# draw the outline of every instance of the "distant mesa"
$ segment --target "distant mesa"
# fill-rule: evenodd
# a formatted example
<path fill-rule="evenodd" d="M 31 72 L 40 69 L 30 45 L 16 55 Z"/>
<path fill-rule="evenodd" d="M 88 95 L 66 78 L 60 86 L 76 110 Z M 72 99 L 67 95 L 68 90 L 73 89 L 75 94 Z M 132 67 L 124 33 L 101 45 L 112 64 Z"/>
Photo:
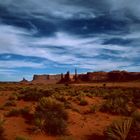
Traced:
<path fill-rule="evenodd" d="M 77 79 L 81 80 L 79 81 L 92 82 L 107 82 L 105 81 L 112 82 L 125 82 L 129 81 L 140 80 L 140 72 L 133 72 L 121 71 L 117 70 L 119 71 L 104 72 L 100 71 L 102 72 L 87 72 L 87 74 L 79 74 Z"/>
<path fill-rule="evenodd" d="M 51 83 L 49 84 L 53 83 L 56 83 L 61 80 L 61 74 L 52 75 L 48 75 L 44 74 L 45 75 L 34 75 L 33 78 L 32 83 Z"/>
<path fill-rule="evenodd" d="M 36 84 L 39 83 L 51 84 L 54 83 L 71 83 L 88 82 L 125 82 L 129 81 L 140 80 L 140 72 L 135 72 L 119 71 L 103 72 L 104 71 L 94 72 L 88 72 L 84 74 L 79 74 L 78 75 L 77 70 L 75 70 L 75 74 L 70 74 L 69 70 L 66 74 L 61 73 L 63 74 L 49 75 L 50 74 L 39 75 L 35 75 L 34 74 L 33 79 L 30 83 Z M 19 82 L 22 83 L 27 83 L 30 81 L 27 81 L 24 77 L 23 80 Z"/>

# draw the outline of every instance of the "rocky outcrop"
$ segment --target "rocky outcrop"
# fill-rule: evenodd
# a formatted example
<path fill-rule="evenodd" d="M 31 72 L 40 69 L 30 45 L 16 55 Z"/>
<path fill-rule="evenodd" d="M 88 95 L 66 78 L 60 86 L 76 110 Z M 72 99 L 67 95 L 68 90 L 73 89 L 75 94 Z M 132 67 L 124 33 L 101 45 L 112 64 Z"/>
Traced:
<path fill-rule="evenodd" d="M 34 75 L 33 78 L 32 83 L 56 83 L 61 80 L 61 74 L 57 74 L 59 75 Z"/>
<path fill-rule="evenodd" d="M 23 84 L 25 84 L 30 82 L 24 78 L 19 82 Z"/>
<path fill-rule="evenodd" d="M 127 81 L 136 80 L 140 80 L 140 72 L 134 72 L 120 71 L 112 71 L 108 73 L 108 77 L 109 81 Z"/>
<path fill-rule="evenodd" d="M 97 82 L 112 81 L 121 82 L 136 80 L 140 80 L 140 72 L 135 72 L 119 71 L 112 71 L 110 72 L 89 72 L 85 74 L 79 74 L 78 76 L 78 80 L 88 82 Z"/>
<path fill-rule="evenodd" d="M 104 82 L 108 81 L 113 82 L 120 82 L 136 80 L 140 80 L 140 72 L 135 72 L 119 71 L 103 72 L 88 72 L 85 74 L 77 74 L 77 70 L 76 69 L 75 74 L 70 74 L 69 70 L 66 74 L 47 75 L 34 75 L 32 80 L 31 83 L 43 83 L 47 84 L 56 83 L 64 83 L 85 82 Z M 19 82 L 22 83 L 28 83 L 28 82 L 24 77 L 23 80 Z"/>

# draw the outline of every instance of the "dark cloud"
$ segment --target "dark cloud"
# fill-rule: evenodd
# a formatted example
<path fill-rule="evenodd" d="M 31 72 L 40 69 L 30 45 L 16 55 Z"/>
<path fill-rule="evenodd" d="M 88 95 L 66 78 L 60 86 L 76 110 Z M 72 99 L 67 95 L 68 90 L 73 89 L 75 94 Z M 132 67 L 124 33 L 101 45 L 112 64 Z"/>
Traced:
<path fill-rule="evenodd" d="M 134 41 L 132 39 L 128 39 L 116 38 L 111 38 L 106 40 L 103 42 L 103 45 L 110 45 L 108 44 L 114 45 L 112 44 L 117 45 L 123 45 L 127 46 Z"/>
<path fill-rule="evenodd" d="M 128 28 L 129 30 L 128 23 L 126 21 L 118 20 L 116 20 L 111 17 L 107 15 L 102 15 L 104 16 L 100 16 L 93 19 L 89 19 L 67 20 L 63 21 L 63 24 L 60 24 L 61 29 L 74 34 L 97 34 L 101 33 L 112 34 L 124 34 L 128 33 Z"/>

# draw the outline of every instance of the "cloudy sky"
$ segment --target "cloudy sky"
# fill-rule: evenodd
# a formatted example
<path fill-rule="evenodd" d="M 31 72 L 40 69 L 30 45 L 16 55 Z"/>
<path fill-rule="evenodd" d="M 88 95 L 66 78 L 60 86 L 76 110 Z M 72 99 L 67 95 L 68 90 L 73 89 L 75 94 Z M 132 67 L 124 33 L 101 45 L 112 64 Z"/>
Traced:
<path fill-rule="evenodd" d="M 67 0 L 1 0 L 0 3 L 0 81 L 19 80 L 23 78 L 31 79 L 33 74 L 51 73 L 49 74 L 66 72 L 69 69 L 72 73 L 76 67 L 79 73 L 90 71 L 109 71 L 119 69 L 119 70 L 140 71 L 140 29 L 140 0 Z"/>

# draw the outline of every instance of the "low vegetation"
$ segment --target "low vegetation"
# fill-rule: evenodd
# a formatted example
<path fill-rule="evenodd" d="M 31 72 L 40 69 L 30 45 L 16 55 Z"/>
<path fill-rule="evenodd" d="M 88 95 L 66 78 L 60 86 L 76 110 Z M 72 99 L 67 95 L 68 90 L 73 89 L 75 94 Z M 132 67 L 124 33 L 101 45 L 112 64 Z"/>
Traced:
<path fill-rule="evenodd" d="M 9 96 L 6 92 L 6 101 L 1 104 L 0 108 L 3 114 L 5 114 L 6 119 L 13 119 L 7 117 L 22 117 L 25 119 L 25 123 L 27 123 L 34 132 L 53 135 L 59 135 L 58 140 L 74 140 L 74 138 L 65 134 L 69 133 L 69 124 L 71 128 L 74 125 L 79 126 L 80 129 L 87 129 L 86 122 L 89 120 L 96 117 L 100 119 L 100 115 L 104 116 L 108 124 L 102 129 L 105 129 L 104 134 L 102 137 L 103 140 L 139 140 L 140 136 L 140 89 L 128 88 L 110 87 L 102 84 L 101 87 L 85 86 L 72 86 L 70 83 L 67 87 L 67 85 L 22 85 L 23 86 L 17 85 L 14 90 L 14 87 L 1 88 L 2 91 L 12 90 L 12 92 Z M 4 129 L 3 128 L 4 121 L 0 119 L 0 137 L 2 137 Z M 14 140 L 28 140 L 28 137 L 18 136 Z M 113 122 L 106 128 L 105 128 L 114 118 L 121 118 L 117 121 Z M 18 107 L 18 105 L 23 103 L 28 105 L 24 107 Z M 74 120 L 73 115 L 77 115 L 76 121 Z M 94 137 L 92 139 L 100 140 L 94 136 Z M 97 127 L 99 125 L 97 122 Z M 3 96 L 3 93 L 0 94 Z"/>
<path fill-rule="evenodd" d="M 129 119 L 124 119 L 115 121 L 106 129 L 105 134 L 106 138 L 109 140 L 126 140 L 127 137 L 131 127 L 132 123 L 132 119 L 131 118 Z"/>
<path fill-rule="evenodd" d="M 101 109 L 101 111 L 106 112 L 113 114 L 118 114 L 118 115 L 122 114 L 123 115 L 127 115 L 131 114 L 131 113 L 133 109 L 130 105 L 129 107 L 128 100 L 126 98 L 120 97 L 111 97 L 107 99 L 103 105 Z"/>
<path fill-rule="evenodd" d="M 4 140 L 4 127 L 3 126 L 5 121 L 1 116 L 0 118 L 0 136 L 1 140 Z"/>
<path fill-rule="evenodd" d="M 82 98 L 81 97 L 79 104 L 79 105 L 83 106 L 88 105 L 88 101 L 86 99 Z"/>
<path fill-rule="evenodd" d="M 39 128 L 45 132 L 52 134 L 52 135 L 63 134 L 66 132 L 67 124 L 68 115 L 66 111 L 65 110 L 64 105 L 56 100 L 56 99 L 49 97 L 50 98 L 44 97 L 42 98 L 41 98 L 37 107 L 36 106 L 35 119 L 35 123 Z"/>

